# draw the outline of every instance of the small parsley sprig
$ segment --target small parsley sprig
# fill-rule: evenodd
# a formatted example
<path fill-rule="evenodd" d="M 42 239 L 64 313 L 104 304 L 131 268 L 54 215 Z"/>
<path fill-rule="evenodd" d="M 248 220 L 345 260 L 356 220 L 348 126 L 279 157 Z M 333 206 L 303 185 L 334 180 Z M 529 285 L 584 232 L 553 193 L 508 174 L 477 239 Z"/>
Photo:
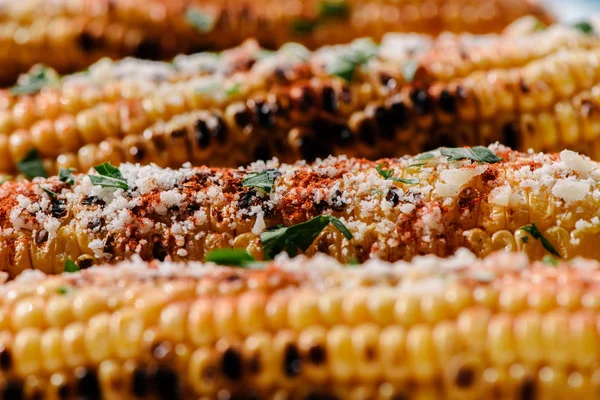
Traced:
<path fill-rule="evenodd" d="M 417 184 L 421 181 L 420 180 L 419 178 L 398 178 L 393 176 L 393 170 L 386 170 L 381 168 L 386 164 L 378 164 L 375 168 L 379 175 L 383 177 L 384 179 L 411 185 Z"/>
<path fill-rule="evenodd" d="M 292 258 L 298 254 L 298 249 L 306 251 L 318 236 L 329 224 L 334 225 L 349 241 L 353 237 L 351 233 L 338 218 L 328 215 L 320 215 L 306 222 L 288 227 L 280 225 L 262 233 L 260 236 L 264 252 L 265 259 L 271 259 L 281 252 L 286 251 Z"/>
<path fill-rule="evenodd" d="M 280 176 L 281 176 L 281 172 L 276 169 L 267 169 L 267 170 L 257 173 L 252 174 L 244 179 L 242 182 L 242 187 L 252 187 L 260 189 L 268 193 L 272 191 L 275 179 Z"/>
<path fill-rule="evenodd" d="M 78 265 L 73 261 L 70 258 L 66 260 L 65 265 L 64 272 L 67 273 L 71 273 L 78 272 L 80 269 Z"/>
<path fill-rule="evenodd" d="M 216 21 L 215 17 L 196 8 L 190 8 L 186 13 L 186 18 L 187 22 L 200 32 L 203 33 L 209 33 L 214 29 Z"/>
<path fill-rule="evenodd" d="M 72 168 L 60 168 L 59 173 L 59 177 L 60 181 L 68 184 L 69 185 L 73 185 L 75 182 L 75 177 L 72 172 L 76 170 Z"/>
<path fill-rule="evenodd" d="M 502 161 L 502 159 L 494 154 L 491 150 L 486 147 L 482 146 L 477 146 L 469 148 L 467 147 L 461 148 L 440 148 L 440 152 L 442 156 L 447 156 L 449 162 L 457 161 L 467 159 L 480 163 L 496 163 Z"/>
<path fill-rule="evenodd" d="M 31 179 L 38 177 L 48 177 L 47 173 L 39 155 L 36 149 L 31 149 L 22 160 L 17 163 L 17 168 L 26 178 Z"/>
<path fill-rule="evenodd" d="M 219 265 L 245 268 L 250 267 L 255 264 L 257 264 L 257 260 L 245 250 L 239 249 L 214 249 L 207 254 L 204 261 L 207 262 L 212 262 Z"/>
<path fill-rule="evenodd" d="M 107 162 L 100 165 L 93 167 L 98 173 L 100 175 L 90 175 L 89 177 L 93 185 L 108 188 L 119 188 L 124 190 L 128 190 L 129 186 L 118 168 L 114 166 Z"/>
<path fill-rule="evenodd" d="M 544 237 L 537 227 L 535 223 L 531 223 L 530 225 L 524 226 L 519 229 L 528 233 L 535 239 L 540 241 L 542 245 L 548 252 L 557 257 L 561 258 L 560 254 L 553 246 L 549 240 Z"/>

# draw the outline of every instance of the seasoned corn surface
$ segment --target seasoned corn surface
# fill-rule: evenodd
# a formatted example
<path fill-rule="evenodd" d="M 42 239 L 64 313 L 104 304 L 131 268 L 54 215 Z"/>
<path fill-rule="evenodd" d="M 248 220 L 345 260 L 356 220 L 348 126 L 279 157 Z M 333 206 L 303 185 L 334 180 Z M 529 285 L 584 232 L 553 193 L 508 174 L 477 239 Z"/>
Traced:
<path fill-rule="evenodd" d="M 600 335 L 598 323 L 600 264 L 581 260 L 553 266 L 539 262 L 531 264 L 524 255 L 501 253 L 479 261 L 467 252 L 446 260 L 429 257 L 393 265 L 373 261 L 361 268 L 346 267 L 325 256 L 289 261 L 282 258 L 260 270 L 245 270 L 196 264 L 186 265 L 131 263 L 48 277 L 33 271 L 0 287 L 0 392 L 3 398 L 50 398 L 269 399 L 471 399 L 494 398 L 515 399 L 596 398 L 598 390 Z"/>
<path fill-rule="evenodd" d="M 455 160 L 436 152 L 398 159 L 383 159 L 376 162 L 334 156 L 312 164 L 301 163 L 290 165 L 258 162 L 246 168 L 232 169 L 203 167 L 174 170 L 128 164 L 121 165 L 119 189 L 92 184 L 90 179 L 103 179 L 94 170 L 88 175 L 75 175 L 73 186 L 54 177 L 16 183 L 7 182 L 0 186 L 0 268 L 13 276 L 28 268 L 61 273 L 68 258 L 85 267 L 100 262 L 115 262 L 137 254 L 144 259 L 203 260 L 207 251 L 217 248 L 242 248 L 258 259 L 264 258 L 264 234 L 281 224 L 289 228 L 327 214 L 337 217 L 352 235 L 345 236 L 333 225 L 314 231 L 315 239 L 297 247 L 309 254 L 322 251 L 344 262 L 377 258 L 393 261 L 411 258 L 420 254 L 450 255 L 461 247 L 468 247 L 481 256 L 500 249 L 524 251 L 534 260 L 548 256 L 570 259 L 579 255 L 600 260 L 600 182 L 600 165 L 571 151 L 554 154 L 523 154 L 495 144 L 492 148 L 455 149 L 439 151 L 473 151 L 486 157 Z M 303 233 L 293 243 L 303 243 L 310 234 Z M 275 255 L 272 245 L 267 255 Z"/>
<path fill-rule="evenodd" d="M 128 55 L 152 59 L 163 59 L 182 53 L 203 50 L 220 50 L 237 45 L 247 38 L 257 37 L 264 45 L 277 47 L 288 41 L 298 41 L 314 47 L 332 43 L 343 43 L 361 36 L 380 37 L 388 31 L 419 32 L 433 34 L 445 31 L 485 33 L 499 31 L 514 20 L 525 15 L 533 15 L 548 24 L 554 19 L 535 1 L 490 0 L 483 2 L 473 0 L 431 1 L 421 3 L 412 1 L 296 0 L 83 0 L 3 0 L 0 4 L 0 83 L 9 83 L 36 63 L 45 63 L 65 73 L 84 68 L 101 57 L 121 58 Z"/>
<path fill-rule="evenodd" d="M 499 141 L 520 150 L 559 151 L 568 148 L 600 158 L 598 111 L 600 37 L 593 32 L 558 25 L 541 30 L 535 22 L 524 20 L 499 36 L 442 35 L 436 40 L 416 35 L 388 35 L 380 46 L 365 38 L 343 46 L 326 47 L 312 53 L 299 44 L 288 44 L 276 52 L 265 51 L 252 42 L 220 54 L 207 53 L 178 57 L 173 64 L 126 60 L 116 63 L 104 61 L 91 68 L 89 73 L 70 76 L 30 94 L 14 94 L 24 90 L 21 85 L 0 95 L 0 171 L 14 173 L 18 162 L 33 148 L 37 149 L 52 173 L 60 167 L 74 167 L 84 170 L 103 161 L 151 163 L 179 168 L 186 160 L 197 165 L 237 166 L 274 156 L 285 162 L 342 154 L 372 158 L 416 153 L 442 145 L 453 146 L 487 144 Z"/>

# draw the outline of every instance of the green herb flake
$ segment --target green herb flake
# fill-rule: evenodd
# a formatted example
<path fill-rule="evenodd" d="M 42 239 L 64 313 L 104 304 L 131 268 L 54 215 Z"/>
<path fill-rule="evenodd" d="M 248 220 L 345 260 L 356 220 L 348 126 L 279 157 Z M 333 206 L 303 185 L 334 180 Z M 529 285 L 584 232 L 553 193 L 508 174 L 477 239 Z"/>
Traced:
<path fill-rule="evenodd" d="M 283 251 L 287 252 L 289 256 L 293 257 L 298 254 L 298 249 L 305 251 L 308 249 L 317 237 L 329 224 L 333 224 L 349 241 L 353 237 L 351 233 L 338 218 L 328 215 L 320 215 L 306 222 L 288 227 L 280 225 L 273 228 L 265 232 L 261 233 L 260 237 L 266 259 L 271 259 Z"/>
<path fill-rule="evenodd" d="M 543 263 L 551 266 L 555 267 L 559 265 L 559 260 L 555 257 L 551 255 L 545 255 L 542 260 Z"/>
<path fill-rule="evenodd" d="M 216 21 L 214 16 L 203 12 L 196 8 L 189 8 L 186 14 L 186 18 L 187 22 L 195 28 L 202 33 L 209 33 L 214 29 Z"/>
<path fill-rule="evenodd" d="M 212 262 L 219 265 L 241 267 L 245 267 L 250 264 L 256 262 L 256 259 L 246 251 L 241 249 L 216 249 L 209 252 L 206 256 L 204 262 Z"/>
<path fill-rule="evenodd" d="M 419 168 L 424 166 L 428 163 L 413 163 L 415 164 L 411 164 L 406 167 L 406 169 L 413 168 Z"/>
<path fill-rule="evenodd" d="M 0 179 L 0 185 L 1 185 L 7 182 L 13 178 L 12 176 L 5 176 L 1 178 Z"/>
<path fill-rule="evenodd" d="M 350 7 L 348 3 L 344 0 L 322 0 L 319 5 L 319 16 L 322 18 L 347 18 L 350 14 Z"/>
<path fill-rule="evenodd" d="M 590 35 L 595 34 L 595 30 L 593 25 L 589 22 L 587 21 L 583 21 L 578 23 L 573 26 L 574 28 L 579 30 L 584 33 Z"/>
<path fill-rule="evenodd" d="M 73 185 L 75 182 L 75 177 L 72 172 L 76 170 L 72 168 L 60 168 L 59 173 L 59 177 L 60 181 L 68 184 L 69 185 Z"/>
<path fill-rule="evenodd" d="M 107 162 L 100 165 L 93 167 L 100 175 L 89 175 L 92 184 L 96 186 L 101 186 L 107 188 L 119 188 L 124 190 L 128 190 L 130 188 L 120 172 L 120 170 L 116 167 Z"/>
<path fill-rule="evenodd" d="M 65 286 L 61 286 L 57 288 L 57 293 L 63 295 L 65 295 L 74 292 L 74 289 L 70 287 Z"/>
<path fill-rule="evenodd" d="M 58 195 L 57 193 L 50 190 L 41 186 L 40 187 L 41 189 L 53 199 L 55 199 Z"/>
<path fill-rule="evenodd" d="M 376 170 L 380 176 L 387 180 L 391 180 L 395 182 L 398 182 L 411 185 L 417 184 L 421 181 L 420 180 L 419 178 L 399 178 L 393 177 L 393 170 L 385 170 L 381 168 L 386 164 L 380 164 L 376 166 Z"/>
<path fill-rule="evenodd" d="M 206 94 L 213 93 L 220 89 L 220 84 L 216 82 L 211 82 L 195 88 L 195 92 L 201 94 Z"/>
<path fill-rule="evenodd" d="M 358 68 L 367 64 L 371 59 L 377 55 L 378 47 L 371 39 L 361 39 L 354 42 L 345 49 L 340 51 L 338 55 L 329 63 L 326 66 L 326 72 L 332 75 L 337 76 L 349 82 L 353 80 Z"/>
<path fill-rule="evenodd" d="M 80 269 L 78 265 L 70 259 L 67 259 L 65 263 L 64 273 L 71 273 L 78 272 Z"/>
<path fill-rule="evenodd" d="M 292 31 L 299 35 L 305 35 L 313 32 L 318 25 L 318 21 L 314 20 L 298 19 L 292 22 Z"/>
<path fill-rule="evenodd" d="M 529 238 L 527 236 L 523 236 L 522 238 L 521 236 L 521 241 L 524 243 L 528 243 Z"/>
<path fill-rule="evenodd" d="M 32 179 L 36 177 L 42 177 L 46 178 L 48 176 L 46 171 L 37 151 L 36 149 L 31 149 L 22 160 L 17 163 L 17 168 L 23 175 L 29 179 Z"/>
<path fill-rule="evenodd" d="M 361 264 L 357 261 L 357 259 L 353 257 L 349 260 L 348 265 L 351 266 L 357 266 Z"/>
<path fill-rule="evenodd" d="M 547 25 L 543 22 L 540 20 L 536 18 L 532 30 L 533 32 L 537 32 L 544 31 L 547 29 Z"/>
<path fill-rule="evenodd" d="M 419 161 L 432 159 L 436 156 L 434 154 L 430 152 L 426 152 L 419 155 L 414 158 L 415 160 Z"/>
<path fill-rule="evenodd" d="M 538 229 L 535 223 L 519 228 L 522 230 L 530 234 L 534 239 L 539 240 L 543 246 L 548 252 L 557 257 L 561 258 L 561 256 L 557 250 L 553 246 L 550 241 L 546 239 Z"/>
<path fill-rule="evenodd" d="M 239 83 L 234 83 L 234 84 L 225 89 L 225 92 L 226 96 L 230 97 L 232 96 L 239 95 L 241 92 L 241 83 L 237 82 Z"/>
<path fill-rule="evenodd" d="M 409 60 L 404 63 L 402 68 L 403 76 L 406 82 L 410 83 L 414 81 L 416 74 L 417 71 L 419 67 L 419 62 L 416 60 Z"/>
<path fill-rule="evenodd" d="M 251 187 L 258 188 L 268 193 L 272 191 L 275 179 L 280 176 L 281 176 L 281 172 L 275 169 L 268 169 L 262 172 L 253 174 L 249 176 L 242 181 L 242 187 Z"/>
<path fill-rule="evenodd" d="M 441 155 L 448 157 L 449 162 L 457 161 L 467 159 L 480 163 L 496 163 L 502 161 L 502 158 L 498 157 L 490 150 L 486 147 L 482 146 L 476 146 L 469 148 L 440 148 Z"/>
<path fill-rule="evenodd" d="M 31 69 L 30 72 L 20 77 L 17 85 L 10 88 L 10 92 L 15 95 L 21 95 L 34 94 L 38 92 L 43 88 L 59 82 L 59 76 L 53 69 L 43 65 L 37 65 Z"/>

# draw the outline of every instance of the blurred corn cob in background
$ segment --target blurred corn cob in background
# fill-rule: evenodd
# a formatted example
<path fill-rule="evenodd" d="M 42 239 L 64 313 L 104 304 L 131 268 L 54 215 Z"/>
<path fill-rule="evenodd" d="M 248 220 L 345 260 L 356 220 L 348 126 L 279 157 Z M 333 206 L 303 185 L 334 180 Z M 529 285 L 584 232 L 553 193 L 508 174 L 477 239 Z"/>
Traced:
<path fill-rule="evenodd" d="M 114 64 L 107 61 L 95 65 L 88 73 L 69 76 L 57 83 L 51 72 L 43 74 L 38 71 L 24 77 L 18 86 L 0 95 L 0 171 L 15 173 L 17 163 L 35 147 L 52 174 L 60 167 L 73 167 L 83 170 L 107 160 L 115 164 L 126 161 L 177 167 L 187 161 L 200 165 L 235 166 L 274 156 L 287 162 L 336 154 L 376 157 L 416 153 L 443 145 L 452 146 L 486 144 L 500 141 L 521 150 L 559 151 L 566 148 L 584 151 L 595 158 L 600 156 L 598 99 L 600 72 L 600 38 L 589 23 L 573 28 L 558 25 L 546 29 L 532 19 L 519 21 L 502 35 L 481 37 L 444 35 L 435 40 L 415 35 L 388 36 L 380 47 L 365 38 L 345 46 L 327 47 L 313 53 L 296 44 L 288 44 L 273 54 L 250 42 L 222 54 L 203 54 L 179 57 L 171 64 L 127 60 Z"/>
<path fill-rule="evenodd" d="M 343 43 L 361 36 L 371 36 L 377 39 L 389 31 L 419 32 L 433 34 L 444 31 L 486 33 L 499 31 L 516 19 L 525 15 L 533 15 L 549 24 L 553 19 L 536 0 L 464 0 L 415 2 L 411 1 L 297 0 L 98 0 L 2 0 L 0 6 L 0 83 L 8 83 L 37 63 L 44 63 L 64 73 L 84 68 L 101 57 L 119 58 L 127 56 L 155 59 L 164 59 L 178 54 L 210 49 L 219 50 L 237 45 L 247 38 L 257 37 L 265 46 L 278 47 L 288 41 L 299 41 L 313 47 L 334 43 Z"/>
<path fill-rule="evenodd" d="M 555 267 L 539 262 L 530 264 L 522 254 L 497 254 L 481 261 L 465 253 L 448 261 L 431 257 L 394 265 L 374 262 L 362 268 L 348 268 L 327 257 L 274 262 L 261 271 L 208 266 L 131 263 L 50 277 L 32 273 L 0 287 L 0 393 L 4 399 L 67 398 L 172 399 L 188 398 L 383 399 L 519 399 L 594 398 L 600 389 L 598 364 L 600 337 L 598 324 L 600 264 L 582 259 Z"/>
<path fill-rule="evenodd" d="M 208 251 L 220 248 L 244 249 L 257 259 L 271 258 L 280 252 L 326 253 L 343 262 L 362 262 L 370 258 L 396 261 L 424 254 L 447 256 L 465 246 L 481 257 L 500 249 L 524 251 L 531 259 L 587 257 L 600 260 L 600 165 L 570 151 L 550 155 L 517 153 L 501 146 L 443 149 L 438 152 L 373 162 L 362 159 L 330 158 L 313 164 L 279 165 L 273 162 L 254 164 L 245 169 L 184 168 L 179 170 L 124 164 L 118 169 L 104 165 L 87 175 L 74 175 L 63 169 L 60 177 L 15 183 L 6 181 L 0 188 L 0 269 L 14 276 L 31 267 L 49 273 L 61 273 L 70 259 L 82 268 L 102 262 L 116 262 L 138 254 L 145 260 L 203 260 Z"/>

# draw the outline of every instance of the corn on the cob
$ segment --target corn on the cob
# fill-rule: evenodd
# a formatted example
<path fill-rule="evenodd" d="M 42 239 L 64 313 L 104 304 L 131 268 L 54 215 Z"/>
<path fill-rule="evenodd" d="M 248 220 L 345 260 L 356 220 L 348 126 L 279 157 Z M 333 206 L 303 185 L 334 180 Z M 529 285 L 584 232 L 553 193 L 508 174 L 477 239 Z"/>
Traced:
<path fill-rule="evenodd" d="M 600 388 L 598 362 L 600 355 L 598 262 L 581 260 L 552 266 L 538 262 L 530 264 L 522 254 L 498 254 L 477 262 L 468 252 L 450 260 L 428 258 L 392 265 L 374 262 L 361 268 L 350 268 L 324 256 L 291 262 L 281 259 L 261 270 L 242 270 L 198 264 L 185 265 L 132 263 L 49 277 L 32 273 L 0 287 L 0 391 L 4 399 L 65 398 L 262 399 L 517 399 L 596 398 Z"/>
<path fill-rule="evenodd" d="M 434 34 L 445 31 L 484 33 L 499 31 L 516 19 L 525 15 L 534 15 L 547 24 L 554 19 L 534 0 L 521 1 L 493 0 L 482 2 L 476 0 L 430 1 L 419 4 L 409 1 L 310 0 L 301 2 L 293 0 L 206 0 L 198 1 L 176 0 L 60 0 L 56 1 L 34 0 L 13 1 L 3 0 L 0 10 L 0 82 L 6 84 L 14 80 L 19 72 L 24 72 L 36 63 L 45 63 L 62 72 L 68 72 L 83 68 L 103 56 L 118 58 L 129 55 L 145 58 L 158 59 L 201 49 L 213 49 L 218 50 L 237 45 L 249 37 L 256 37 L 265 45 L 277 47 L 289 40 L 299 41 L 314 47 L 326 44 L 346 42 L 361 36 L 381 37 L 387 31 L 420 32 Z"/>
<path fill-rule="evenodd" d="M 202 260 L 207 251 L 217 248 L 242 248 L 258 259 L 271 257 L 283 250 L 294 253 L 298 248 L 308 254 L 323 252 L 345 262 L 355 259 L 360 262 L 373 258 L 395 261 L 423 254 L 449 255 L 466 246 L 480 256 L 502 249 L 523 251 L 534 260 L 551 254 L 568 259 L 578 256 L 600 259 L 600 203 L 599 165 L 571 151 L 548 155 L 518 153 L 501 146 L 467 149 L 443 149 L 414 158 L 388 159 L 372 162 L 361 159 L 331 158 L 311 164 L 280 165 L 274 162 L 254 164 L 245 169 L 202 168 L 162 169 L 158 167 L 124 164 L 113 173 L 107 173 L 105 165 L 87 175 L 75 175 L 15 183 L 7 182 L 0 186 L 0 269 L 14 276 L 25 269 L 34 268 L 49 273 L 63 272 L 67 258 L 87 266 L 100 262 L 117 262 L 138 253 L 143 259 Z M 336 217 L 350 233 L 346 234 L 335 224 L 328 226 L 329 216 Z M 278 230 L 280 224 L 293 228 L 293 232 Z"/>
<path fill-rule="evenodd" d="M 39 94 L 15 96 L 5 92 L 0 113 L 0 171 L 14 173 L 16 163 L 35 147 L 53 172 L 60 167 L 74 167 L 84 170 L 101 161 L 131 161 L 178 167 L 185 161 L 205 165 L 241 165 L 274 155 L 287 162 L 335 154 L 373 157 L 415 153 L 442 145 L 477 145 L 500 141 L 517 148 L 556 151 L 571 147 L 600 157 L 600 149 L 595 140 L 600 132 L 596 111 L 600 72 L 600 36 L 556 25 L 548 29 L 519 35 L 512 30 L 501 36 L 476 39 L 446 35 L 434 41 L 418 36 L 387 37 L 380 48 L 368 40 L 359 40 L 350 45 L 323 49 L 312 54 L 300 45 L 289 45 L 274 53 L 265 52 L 251 42 L 222 56 L 210 55 L 187 56 L 176 61 L 175 65 L 151 65 L 135 80 L 140 63 L 96 66 L 90 75 L 65 78 L 58 86 L 43 89 Z"/>

